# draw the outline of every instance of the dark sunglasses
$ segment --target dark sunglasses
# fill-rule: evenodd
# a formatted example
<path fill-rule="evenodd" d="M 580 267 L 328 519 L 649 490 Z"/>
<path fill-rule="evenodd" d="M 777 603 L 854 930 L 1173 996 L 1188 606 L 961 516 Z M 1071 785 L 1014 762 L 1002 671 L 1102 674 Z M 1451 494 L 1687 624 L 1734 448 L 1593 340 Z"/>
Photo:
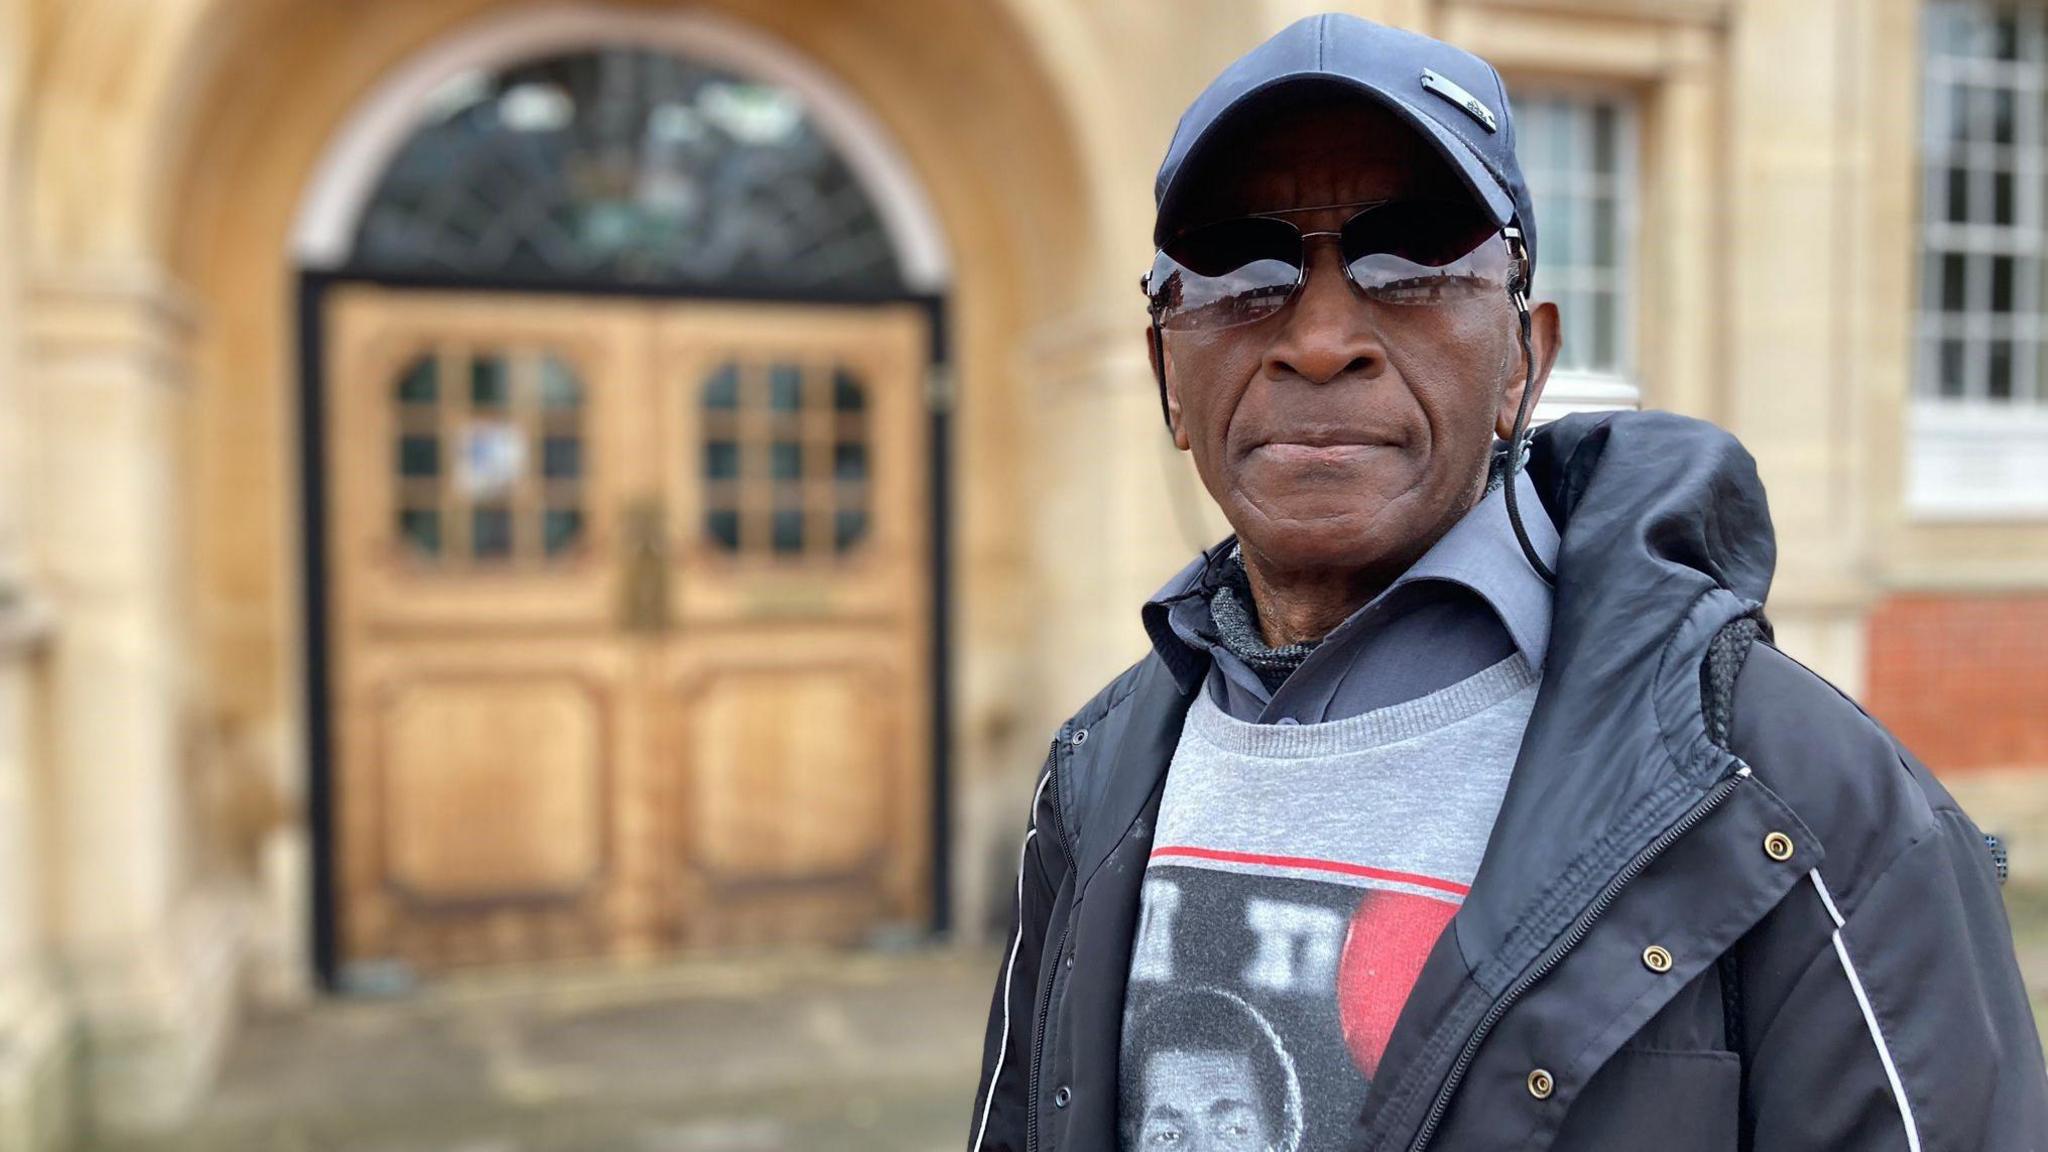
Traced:
<path fill-rule="evenodd" d="M 1410 307 L 1440 306 L 1507 290 L 1516 261 L 1498 224 L 1475 205 L 1423 200 L 1367 201 L 1335 231 L 1304 232 L 1280 216 L 1319 209 L 1313 207 L 1248 215 L 1199 226 L 1173 236 L 1157 252 L 1152 268 L 1141 280 L 1154 322 L 1163 330 L 1213 330 L 1252 322 L 1279 312 L 1296 296 L 1305 278 L 1308 241 L 1330 235 L 1338 238 L 1346 278 L 1369 300 Z M 1339 203 L 1319 208 L 1353 207 Z"/>

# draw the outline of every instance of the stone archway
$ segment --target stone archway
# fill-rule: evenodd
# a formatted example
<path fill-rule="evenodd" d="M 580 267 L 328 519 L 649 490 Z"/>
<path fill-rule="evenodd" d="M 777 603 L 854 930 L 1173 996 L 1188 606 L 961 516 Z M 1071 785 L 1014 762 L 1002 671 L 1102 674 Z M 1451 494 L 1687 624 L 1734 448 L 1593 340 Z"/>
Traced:
<path fill-rule="evenodd" d="M 287 991 L 305 981 L 304 834 L 295 812 L 304 765 L 294 440 L 291 270 L 295 217 L 330 138 L 396 63 L 506 5 L 487 0 L 330 5 L 303 0 L 195 0 L 146 5 L 89 2 L 54 6 L 39 45 L 37 119 L 29 127 L 28 372 L 38 399 L 37 522 L 52 525 L 44 557 L 65 623 L 52 654 L 52 776 L 63 783 L 52 919 L 60 951 L 92 959 L 79 993 L 91 1028 L 145 1038 L 94 1076 L 95 1111 L 117 1126 L 171 1115 L 201 1086 L 233 1011 L 235 976 L 255 944 L 260 985 Z M 1020 714 L 1035 645 L 1014 599 L 1031 589 L 1030 509 L 1017 506 L 1032 470 L 1027 338 L 1086 306 L 1109 284 L 1099 240 L 1107 210 L 1089 159 L 1110 149 L 1073 116 L 1087 54 L 1059 12 L 1037 5 L 757 0 L 718 8 L 836 75 L 892 134 L 925 187 L 957 268 L 953 322 L 957 351 L 956 646 L 961 656 L 955 759 L 971 792 L 979 771 L 1035 761 L 1036 727 Z M 255 855 L 221 862 L 215 850 L 236 818 L 267 826 L 259 804 L 210 815 L 194 794 L 195 780 L 243 789 L 260 780 L 284 796 L 282 824 Z M 965 896 L 983 845 L 957 845 Z M 237 898 L 257 871 L 265 899 Z M 670 6 L 639 1 L 619 8 L 658 13 Z M 112 705 L 128 723 L 94 723 Z"/>
<path fill-rule="evenodd" d="M 957 693 L 955 759 L 969 788 L 977 763 L 1032 759 L 1001 746 L 1007 729 L 999 713 L 1015 700 L 976 701 L 971 669 L 982 659 L 1007 672 L 1028 662 L 1028 638 L 1003 633 L 1015 617 L 984 601 L 982 590 L 1019 586 L 1030 558 L 1018 552 L 1009 500 L 1026 468 L 1027 445 L 1006 433 L 1024 421 L 1013 366 L 1022 336 L 1043 322 L 1043 307 L 1074 295 L 1096 250 L 1074 145 L 1043 112 L 1061 99 L 1014 54 L 999 51 L 980 23 L 941 5 L 919 15 L 899 6 L 859 14 L 837 5 L 753 4 L 724 12 L 835 75 L 896 139 L 931 200 L 957 266 L 953 320 L 959 378 L 958 459 L 974 464 L 955 473 L 956 585 L 963 601 L 954 638 L 970 679 Z M 279 102 L 236 100 L 207 117 L 204 137 L 261 164 L 200 162 L 190 169 L 173 262 L 203 300 L 227 301 L 252 323 L 199 340 L 195 371 L 218 387 L 207 403 L 222 442 L 246 445 L 245 478 L 199 496 L 214 521 L 289 526 L 276 494 L 288 489 L 289 457 L 250 428 L 288 426 L 280 401 L 284 378 L 255 366 L 288 364 L 283 293 L 274 290 L 285 231 L 299 220 L 281 210 L 313 188 L 316 138 L 323 144 L 397 62 L 489 21 L 496 6 L 466 0 L 349 17 L 351 43 L 387 43 L 380 66 L 338 67 L 306 51 L 322 43 L 324 13 L 277 20 L 262 72 L 238 77 L 241 85 L 275 75 Z M 245 637 L 237 647 L 265 659 L 260 667 L 223 666 L 223 694 L 289 718 L 297 695 L 274 671 L 294 637 L 289 615 L 273 609 L 261 627 L 283 629 L 260 642 Z M 272 603 L 288 610 L 296 579 L 288 534 L 259 543 L 238 532 L 201 561 L 201 570 L 239 573 L 235 583 L 264 585 Z M 991 57 L 961 100 L 933 101 L 926 93 L 959 80 L 929 74 L 963 49 Z M 961 845 L 962 893 L 972 894 L 979 847 Z M 280 725 L 271 743 L 288 757 L 299 717 Z M 246 508 L 255 492 L 272 493 L 263 511 Z M 641 4 L 630 11 L 643 20 L 663 6 Z M 196 146 L 194 156 L 223 156 L 210 143 Z"/>

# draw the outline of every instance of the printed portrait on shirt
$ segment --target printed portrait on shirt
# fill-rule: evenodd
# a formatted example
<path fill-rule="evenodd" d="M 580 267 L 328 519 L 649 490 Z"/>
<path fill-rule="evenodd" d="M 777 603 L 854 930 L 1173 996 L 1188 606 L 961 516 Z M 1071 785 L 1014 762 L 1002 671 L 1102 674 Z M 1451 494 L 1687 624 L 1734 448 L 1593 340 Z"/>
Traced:
<path fill-rule="evenodd" d="M 1176 861 L 1168 848 L 1149 863 L 1128 988 L 1120 1078 L 1122 1133 L 1126 1150 L 1286 1149 L 1290 1152 L 1341 1146 L 1353 1130 L 1395 1022 L 1432 947 L 1457 908 L 1457 898 L 1424 887 L 1319 871 L 1315 861 L 1214 859 L 1215 852 Z"/>
<path fill-rule="evenodd" d="M 1303 1128 L 1301 1090 L 1293 1062 L 1271 1025 L 1243 999 L 1215 988 L 1171 989 L 1149 998 L 1132 1016 L 1127 1042 L 1144 1057 L 1135 1072 L 1138 1089 L 1134 1105 L 1122 1116 L 1126 1147 L 1179 1149 L 1183 1152 L 1297 1152 Z"/>

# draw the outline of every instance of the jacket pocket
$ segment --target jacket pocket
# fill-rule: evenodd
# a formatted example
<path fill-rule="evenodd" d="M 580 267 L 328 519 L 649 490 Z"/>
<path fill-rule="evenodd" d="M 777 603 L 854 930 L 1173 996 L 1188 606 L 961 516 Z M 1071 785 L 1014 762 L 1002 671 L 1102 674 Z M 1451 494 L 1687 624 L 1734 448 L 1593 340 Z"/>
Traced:
<path fill-rule="evenodd" d="M 1685 1050 L 1624 1047 L 1597 1071 L 1568 1111 L 1553 1147 L 1560 1152 L 1636 1152 L 1649 1147 L 1661 1152 L 1730 1152 L 1737 1147 L 1741 1060 L 1734 1052 L 1714 1050 Z"/>

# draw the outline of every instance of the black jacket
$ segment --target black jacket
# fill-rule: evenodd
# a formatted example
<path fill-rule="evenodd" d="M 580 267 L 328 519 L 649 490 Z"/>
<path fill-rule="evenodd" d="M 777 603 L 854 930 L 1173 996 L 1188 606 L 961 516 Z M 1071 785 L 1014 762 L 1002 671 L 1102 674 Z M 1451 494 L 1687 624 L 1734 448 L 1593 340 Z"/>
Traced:
<path fill-rule="evenodd" d="M 1762 1149 L 2048 1149 L 2048 1080 L 1986 841 L 1937 780 L 1854 702 L 1772 646 L 1761 610 L 1776 552 L 1762 489 L 1749 454 L 1713 425 L 1658 412 L 1569 416 L 1539 429 L 1528 469 L 1562 538 L 1546 672 L 1502 806 L 1469 895 L 1430 955 L 1385 1050 L 1352 1146 L 1361 1149 Z M 1060 727 L 1036 784 L 1016 888 L 1016 917 L 997 977 L 969 1138 L 977 1152 L 1107 1152 L 1117 1147 L 1117 1065 L 1125 984 L 1160 791 L 1190 699 L 1155 653 L 1124 671 Z"/>

